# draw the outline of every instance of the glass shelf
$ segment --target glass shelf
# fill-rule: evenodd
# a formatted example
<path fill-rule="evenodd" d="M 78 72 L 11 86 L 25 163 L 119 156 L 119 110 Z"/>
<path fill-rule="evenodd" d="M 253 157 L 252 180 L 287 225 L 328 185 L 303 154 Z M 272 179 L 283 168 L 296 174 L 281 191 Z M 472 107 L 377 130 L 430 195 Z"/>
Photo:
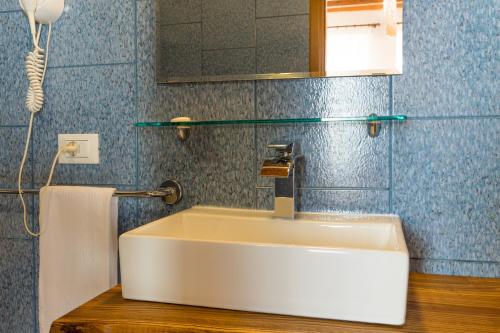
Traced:
<path fill-rule="evenodd" d="M 299 118 L 277 119 L 251 119 L 229 120 L 211 120 L 199 121 L 195 120 L 191 121 L 175 122 L 139 122 L 134 125 L 138 127 L 167 127 L 190 126 L 204 126 L 227 125 L 237 125 L 260 124 L 282 124 L 305 123 L 323 123 L 346 122 L 370 123 L 387 122 L 391 121 L 402 122 L 407 120 L 407 115 L 380 116 L 372 115 L 370 116 L 348 117 L 313 118 Z"/>

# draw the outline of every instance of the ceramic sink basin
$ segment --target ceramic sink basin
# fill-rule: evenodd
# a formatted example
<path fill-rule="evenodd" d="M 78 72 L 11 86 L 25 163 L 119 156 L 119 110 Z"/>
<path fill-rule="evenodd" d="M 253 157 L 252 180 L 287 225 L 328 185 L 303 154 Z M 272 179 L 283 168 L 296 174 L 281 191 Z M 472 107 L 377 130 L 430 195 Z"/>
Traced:
<path fill-rule="evenodd" d="M 409 258 L 399 217 L 394 215 L 352 215 L 305 213 L 298 214 L 294 222 L 272 218 L 272 212 L 251 210 L 196 207 L 158 220 L 123 234 L 119 241 L 123 298 L 132 299 L 301 316 L 401 325 L 405 321 Z"/>

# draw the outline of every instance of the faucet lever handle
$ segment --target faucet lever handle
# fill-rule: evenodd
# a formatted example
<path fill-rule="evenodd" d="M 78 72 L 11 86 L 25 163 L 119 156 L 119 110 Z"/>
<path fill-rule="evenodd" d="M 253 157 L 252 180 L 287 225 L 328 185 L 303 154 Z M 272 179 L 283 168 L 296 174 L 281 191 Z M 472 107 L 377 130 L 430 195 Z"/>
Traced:
<path fill-rule="evenodd" d="M 293 142 L 291 143 L 285 143 L 279 142 L 281 143 L 272 143 L 267 146 L 270 149 L 274 149 L 278 152 L 283 153 L 292 153 L 294 144 Z"/>

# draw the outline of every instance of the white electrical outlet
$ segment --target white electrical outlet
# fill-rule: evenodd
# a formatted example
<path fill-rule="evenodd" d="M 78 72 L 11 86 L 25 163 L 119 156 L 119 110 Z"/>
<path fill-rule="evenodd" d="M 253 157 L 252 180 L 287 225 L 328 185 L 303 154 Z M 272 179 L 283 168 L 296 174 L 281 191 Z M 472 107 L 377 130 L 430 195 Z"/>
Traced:
<path fill-rule="evenodd" d="M 59 164 L 99 164 L 99 134 L 58 134 L 58 145 L 59 149 L 70 142 L 74 142 L 78 144 L 79 148 L 77 152 L 73 155 L 69 153 L 63 153 L 59 158 Z"/>

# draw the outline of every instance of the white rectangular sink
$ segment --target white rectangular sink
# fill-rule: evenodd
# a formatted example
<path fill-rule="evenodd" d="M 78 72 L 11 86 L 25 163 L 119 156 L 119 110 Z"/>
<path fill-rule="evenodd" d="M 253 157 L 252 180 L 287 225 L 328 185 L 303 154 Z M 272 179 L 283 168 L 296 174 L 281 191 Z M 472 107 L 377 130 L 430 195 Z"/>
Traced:
<path fill-rule="evenodd" d="M 405 322 L 409 259 L 399 217 L 394 215 L 353 215 L 302 213 L 293 221 L 274 219 L 269 211 L 195 207 L 124 233 L 119 240 L 123 298 L 131 299 L 310 317 L 401 325 Z"/>

